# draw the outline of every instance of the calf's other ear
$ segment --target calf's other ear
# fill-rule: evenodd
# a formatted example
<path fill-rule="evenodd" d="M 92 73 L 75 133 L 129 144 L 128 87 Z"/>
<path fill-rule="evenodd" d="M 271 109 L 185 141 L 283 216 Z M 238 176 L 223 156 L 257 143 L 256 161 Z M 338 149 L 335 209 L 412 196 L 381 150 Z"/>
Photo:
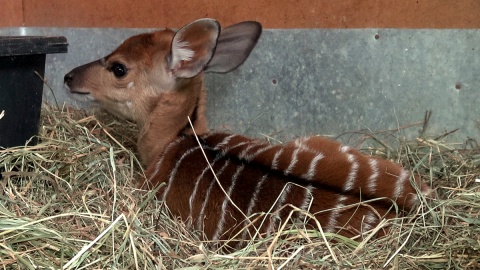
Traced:
<path fill-rule="evenodd" d="M 221 31 L 213 57 L 210 61 L 205 71 L 209 72 L 224 73 L 230 72 L 242 64 L 247 58 L 257 43 L 262 31 L 262 27 L 260 23 L 252 21 L 245 21 L 228 27 L 221 30 Z"/>

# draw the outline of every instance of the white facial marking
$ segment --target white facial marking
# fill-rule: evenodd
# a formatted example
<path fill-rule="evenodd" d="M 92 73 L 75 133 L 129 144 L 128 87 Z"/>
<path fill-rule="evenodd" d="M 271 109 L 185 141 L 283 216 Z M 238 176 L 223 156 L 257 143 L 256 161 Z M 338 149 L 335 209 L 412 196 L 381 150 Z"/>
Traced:
<path fill-rule="evenodd" d="M 130 89 L 134 88 L 134 82 L 133 81 L 129 83 L 128 82 L 127 88 Z"/>

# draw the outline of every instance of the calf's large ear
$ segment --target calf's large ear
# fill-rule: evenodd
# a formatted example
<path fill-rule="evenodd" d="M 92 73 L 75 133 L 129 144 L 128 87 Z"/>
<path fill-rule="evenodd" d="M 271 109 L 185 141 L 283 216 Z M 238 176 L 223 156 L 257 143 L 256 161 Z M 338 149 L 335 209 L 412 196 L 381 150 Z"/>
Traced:
<path fill-rule="evenodd" d="M 216 20 L 210 19 L 200 19 L 186 25 L 177 31 L 172 42 L 168 66 L 175 77 L 184 78 L 191 78 L 203 71 L 212 58 L 215 50 L 220 31 L 220 25 Z"/>

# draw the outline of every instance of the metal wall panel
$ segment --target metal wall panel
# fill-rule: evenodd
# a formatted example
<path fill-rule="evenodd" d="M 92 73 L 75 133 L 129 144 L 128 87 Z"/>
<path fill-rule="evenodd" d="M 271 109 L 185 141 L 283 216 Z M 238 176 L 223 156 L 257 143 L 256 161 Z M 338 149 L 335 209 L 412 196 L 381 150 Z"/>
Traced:
<path fill-rule="evenodd" d="M 211 74 L 207 76 L 208 102 L 208 112 L 211 128 L 227 128 L 254 136 L 273 135 L 282 139 L 309 134 L 339 134 L 344 132 L 366 129 L 377 130 L 392 129 L 423 120 L 425 110 L 433 110 L 428 132 L 434 135 L 460 127 L 459 131 L 448 137 L 450 141 L 464 141 L 469 138 L 480 139 L 480 30 L 461 30 L 341 29 L 295 29 L 291 30 L 265 30 L 256 49 L 241 68 L 229 74 Z M 68 28 L 0 28 L 0 35 L 61 35 L 67 37 L 69 44 L 69 54 L 47 55 L 46 78 L 53 89 L 58 102 L 79 106 L 86 106 L 71 99 L 62 86 L 63 75 L 76 66 L 102 57 L 111 51 L 127 37 L 150 29 L 90 29 Z M 400 134 L 412 138 L 418 135 L 419 126 Z M 51 91 L 45 88 L 45 96 L 48 101 L 53 102 Z"/>

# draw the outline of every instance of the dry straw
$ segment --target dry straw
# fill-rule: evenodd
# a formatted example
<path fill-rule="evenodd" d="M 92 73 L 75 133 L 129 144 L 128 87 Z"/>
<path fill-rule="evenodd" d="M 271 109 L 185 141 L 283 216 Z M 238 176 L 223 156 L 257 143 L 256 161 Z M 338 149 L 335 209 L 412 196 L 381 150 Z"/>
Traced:
<path fill-rule="evenodd" d="M 221 248 L 224 243 L 200 242 L 200 233 L 192 231 L 180 221 L 170 216 L 166 207 L 154 197 L 155 191 L 137 190 L 135 182 L 145 175 L 134 153 L 136 132 L 134 125 L 102 114 L 88 116 L 83 112 L 65 108 L 60 110 L 46 106 L 43 111 L 39 145 L 0 150 L 0 170 L 2 174 L 0 198 L 0 269 L 244 269 L 476 269 L 480 268 L 480 184 L 476 181 L 480 176 L 480 148 L 474 139 L 462 144 L 449 144 L 442 142 L 447 133 L 436 138 L 423 135 L 414 141 L 402 141 L 396 138 L 400 131 L 356 133 L 352 142 L 367 152 L 394 160 L 417 172 L 436 189 L 439 199 L 432 201 L 424 201 L 418 211 L 407 217 L 383 221 L 377 228 L 356 239 L 350 239 L 316 230 L 305 230 L 301 222 L 283 224 L 277 233 L 271 236 L 256 235 L 243 249 L 225 252 Z M 386 226 L 391 226 L 392 230 L 386 237 L 373 238 L 374 233 Z M 262 219 L 269 213 L 249 217 Z M 395 147 L 388 143 L 393 137 L 397 143 Z M 428 120 L 427 116 L 423 123 L 425 131 Z M 292 211 L 301 211 L 292 207 Z"/>

